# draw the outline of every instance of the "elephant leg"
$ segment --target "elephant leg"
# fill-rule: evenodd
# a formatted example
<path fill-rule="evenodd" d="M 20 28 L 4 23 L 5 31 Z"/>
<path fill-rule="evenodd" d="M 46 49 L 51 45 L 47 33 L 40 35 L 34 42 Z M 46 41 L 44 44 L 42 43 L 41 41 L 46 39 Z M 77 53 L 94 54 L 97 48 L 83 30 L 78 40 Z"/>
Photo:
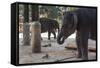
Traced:
<path fill-rule="evenodd" d="M 42 40 L 43 40 L 42 36 L 41 39 Z"/>
<path fill-rule="evenodd" d="M 48 31 L 48 40 L 50 40 L 51 32 L 52 31 Z"/>
<path fill-rule="evenodd" d="M 54 34 L 54 39 L 56 39 L 56 35 L 55 30 L 56 29 L 52 30 L 53 36 Z"/>
<path fill-rule="evenodd" d="M 82 53 L 81 49 L 82 47 L 80 43 L 80 32 L 77 32 L 76 35 L 76 41 L 78 53 L 78 56 L 76 57 L 81 58 L 82 57 Z"/>
<path fill-rule="evenodd" d="M 89 32 L 87 31 L 81 31 L 80 34 L 80 39 L 81 45 L 80 43 L 81 47 L 82 57 L 83 60 L 88 60 L 88 44 Z"/>

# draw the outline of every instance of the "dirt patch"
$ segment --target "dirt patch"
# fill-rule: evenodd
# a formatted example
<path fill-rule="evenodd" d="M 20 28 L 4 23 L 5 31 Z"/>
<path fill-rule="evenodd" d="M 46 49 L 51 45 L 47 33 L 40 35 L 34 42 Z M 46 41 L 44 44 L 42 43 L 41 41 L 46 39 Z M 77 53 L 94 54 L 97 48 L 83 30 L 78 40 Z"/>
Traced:
<path fill-rule="evenodd" d="M 66 61 L 73 61 L 80 60 L 78 61 L 82 60 L 76 57 L 77 53 L 77 50 L 69 50 L 65 48 L 68 44 L 73 45 L 75 45 L 76 47 L 75 40 L 76 39 L 69 39 L 65 40 L 66 42 L 62 45 L 57 44 L 56 39 L 54 40 L 52 37 L 51 41 L 48 41 L 47 38 L 43 38 L 43 40 L 41 42 L 41 48 L 42 52 L 40 53 L 32 53 L 32 49 L 31 45 L 27 46 L 22 45 L 22 39 L 20 39 L 20 41 L 19 45 L 20 43 L 19 48 L 19 62 L 20 64 L 29 63 L 39 63 L 50 62 L 54 62 L 58 60 L 64 59 L 63 61 L 61 62 Z M 96 53 L 94 52 L 89 52 L 89 60 L 93 60 L 96 59 Z M 95 47 L 96 49 L 96 43 L 91 40 L 89 40 L 89 47 Z M 47 44 L 51 44 L 51 46 L 44 47 L 44 45 L 49 45 Z M 65 59 L 63 58 L 67 58 Z M 70 58 L 71 57 L 73 58 Z"/>

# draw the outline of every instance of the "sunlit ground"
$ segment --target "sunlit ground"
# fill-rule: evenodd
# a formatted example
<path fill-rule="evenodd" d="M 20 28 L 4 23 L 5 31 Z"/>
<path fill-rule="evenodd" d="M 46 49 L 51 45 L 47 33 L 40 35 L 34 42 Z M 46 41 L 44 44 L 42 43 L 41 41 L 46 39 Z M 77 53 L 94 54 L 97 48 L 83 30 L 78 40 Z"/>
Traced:
<path fill-rule="evenodd" d="M 66 58 L 73 57 L 73 58 L 62 60 L 65 61 L 77 61 L 75 60 L 79 61 L 82 60 L 76 57 L 77 53 L 77 50 L 69 50 L 64 47 L 71 45 L 74 46 L 76 46 L 75 41 L 75 36 L 77 35 L 73 34 L 69 37 L 69 38 L 65 40 L 64 44 L 60 45 L 57 43 L 56 39 L 54 39 L 52 33 L 51 36 L 52 37 L 50 42 L 47 38 L 48 38 L 48 33 L 46 32 L 47 33 L 42 33 L 41 35 L 43 39 L 41 42 L 41 53 L 32 53 L 32 49 L 31 45 L 27 46 L 22 45 L 23 41 L 22 43 L 23 38 L 23 34 L 21 32 L 19 35 L 19 62 L 20 64 L 29 63 L 37 63 L 50 62 L 54 62 L 58 60 L 60 60 Z M 89 52 L 89 60 L 97 59 L 96 58 L 96 53 L 94 52 Z M 89 45 L 88 43 L 89 47 L 90 49 L 91 47 L 94 48 L 96 47 L 96 42 L 92 40 L 89 39 Z M 46 58 L 42 58 L 47 54 L 49 55 L 49 57 L 45 59 Z M 50 44 L 52 45 L 49 47 L 44 47 L 44 45 L 47 45 Z"/>
<path fill-rule="evenodd" d="M 41 36 L 47 38 L 48 38 L 48 33 L 46 31 L 45 33 L 41 33 Z M 75 32 L 74 34 L 73 34 L 67 38 L 75 38 L 76 36 Z M 23 33 L 19 33 L 19 38 L 23 38 Z M 51 33 L 51 37 L 54 37 L 53 33 L 52 35 Z M 56 37 L 58 35 L 56 32 Z"/>

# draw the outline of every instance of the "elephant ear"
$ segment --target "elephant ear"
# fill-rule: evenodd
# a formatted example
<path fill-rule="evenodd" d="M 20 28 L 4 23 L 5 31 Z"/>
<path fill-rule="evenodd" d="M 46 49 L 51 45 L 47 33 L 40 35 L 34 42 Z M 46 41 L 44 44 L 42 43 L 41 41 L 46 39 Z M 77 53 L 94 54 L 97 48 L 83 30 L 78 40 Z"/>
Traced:
<path fill-rule="evenodd" d="M 71 28 L 75 29 L 77 27 L 78 19 L 76 14 L 74 12 L 73 14 L 73 20 L 74 18 L 73 27 Z"/>

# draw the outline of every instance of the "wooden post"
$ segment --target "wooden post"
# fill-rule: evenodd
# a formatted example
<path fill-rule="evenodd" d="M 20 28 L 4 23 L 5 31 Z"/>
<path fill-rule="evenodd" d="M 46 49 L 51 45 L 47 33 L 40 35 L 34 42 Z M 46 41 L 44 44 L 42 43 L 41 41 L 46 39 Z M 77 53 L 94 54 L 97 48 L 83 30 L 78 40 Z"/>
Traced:
<path fill-rule="evenodd" d="M 39 16 L 38 17 L 39 14 L 38 9 L 38 5 L 32 5 L 32 22 L 33 20 L 31 32 L 32 32 L 31 42 L 32 46 L 32 52 L 35 53 L 40 53 L 41 51 L 41 25 L 38 20 Z"/>

